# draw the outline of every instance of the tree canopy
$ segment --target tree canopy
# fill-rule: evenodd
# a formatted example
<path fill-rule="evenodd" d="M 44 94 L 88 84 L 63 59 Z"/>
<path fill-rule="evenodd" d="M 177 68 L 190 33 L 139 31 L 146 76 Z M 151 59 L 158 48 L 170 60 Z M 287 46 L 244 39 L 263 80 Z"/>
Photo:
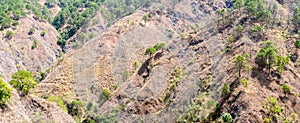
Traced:
<path fill-rule="evenodd" d="M 37 83 L 34 79 L 30 72 L 24 70 L 20 70 L 18 71 L 12 75 L 12 79 L 9 83 L 15 88 L 25 94 L 29 94 L 30 90 L 31 89 L 36 87 Z"/>

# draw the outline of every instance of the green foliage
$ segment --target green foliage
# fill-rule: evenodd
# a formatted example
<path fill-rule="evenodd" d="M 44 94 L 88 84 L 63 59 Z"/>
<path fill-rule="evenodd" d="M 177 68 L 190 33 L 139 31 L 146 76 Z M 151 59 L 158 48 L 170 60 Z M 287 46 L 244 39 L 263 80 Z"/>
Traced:
<path fill-rule="evenodd" d="M 284 91 L 284 93 L 291 93 L 292 89 L 289 85 L 285 84 L 284 83 L 281 87 Z"/>
<path fill-rule="evenodd" d="M 35 38 L 31 47 L 32 50 L 36 48 L 38 43 L 38 42 Z"/>
<path fill-rule="evenodd" d="M 155 51 L 161 50 L 162 50 L 162 51 L 166 49 L 166 44 L 162 42 L 160 43 L 156 43 L 154 46 L 154 48 L 157 50 Z"/>
<path fill-rule="evenodd" d="M 180 79 L 181 79 L 182 73 L 182 71 L 180 67 L 176 67 L 174 71 L 172 71 L 171 76 L 172 76 L 169 82 L 171 86 L 170 85 L 170 90 L 173 91 L 175 91 L 176 88 Z"/>
<path fill-rule="evenodd" d="M 261 48 L 256 56 L 255 61 L 259 66 L 265 68 L 263 67 L 268 67 L 270 74 L 270 71 L 271 67 L 275 66 L 280 70 L 278 71 L 283 71 L 284 69 L 284 65 L 288 64 L 289 63 L 289 59 L 288 57 L 284 57 L 280 55 L 277 54 L 277 49 L 272 41 L 267 41 L 263 42 L 263 47 Z"/>
<path fill-rule="evenodd" d="M 19 71 L 15 73 L 12 75 L 12 79 L 9 83 L 15 88 L 23 93 L 27 95 L 30 91 L 30 89 L 35 88 L 37 84 L 37 83 L 34 79 L 30 72 L 23 70 L 19 70 Z"/>
<path fill-rule="evenodd" d="M 9 30 L 7 30 L 5 37 L 6 38 L 11 39 L 14 34 L 15 33 Z"/>
<path fill-rule="evenodd" d="M 231 46 L 227 45 L 225 48 L 225 53 L 229 53 L 231 50 Z"/>
<path fill-rule="evenodd" d="M 134 62 L 133 64 L 133 68 L 135 71 L 138 67 L 139 66 L 138 62 Z"/>
<path fill-rule="evenodd" d="M 233 4 L 234 4 L 234 8 L 237 9 L 238 9 L 244 6 L 245 4 L 245 0 L 235 0 Z"/>
<path fill-rule="evenodd" d="M 253 32 L 262 33 L 264 29 L 262 26 L 253 26 L 251 30 L 251 32 Z"/>
<path fill-rule="evenodd" d="M 27 33 L 30 35 L 34 34 L 35 30 L 35 28 L 30 28 L 30 31 Z"/>
<path fill-rule="evenodd" d="M 227 96 L 230 92 L 230 85 L 226 83 L 223 85 L 222 92 L 222 96 Z"/>
<path fill-rule="evenodd" d="M 227 123 L 231 123 L 232 122 L 232 118 L 231 114 L 227 113 L 226 113 L 222 115 L 221 118 L 223 121 L 223 122 Z"/>
<path fill-rule="evenodd" d="M 64 102 L 60 97 L 53 95 L 49 97 L 48 97 L 47 101 L 48 99 L 48 101 L 56 103 L 56 105 L 60 107 L 63 111 L 67 112 L 68 111 L 66 106 Z"/>
<path fill-rule="evenodd" d="M 249 82 L 246 78 L 242 78 L 240 81 L 241 84 L 246 87 L 248 86 L 248 82 Z"/>
<path fill-rule="evenodd" d="M 264 0 L 247 0 L 245 4 L 246 5 L 245 8 L 248 14 L 253 17 L 265 22 L 269 22 L 272 18 L 272 15 L 270 11 L 267 7 L 267 6 L 264 2 Z"/>
<path fill-rule="evenodd" d="M 42 30 L 40 35 L 43 37 L 45 36 L 46 32 L 46 30 Z"/>
<path fill-rule="evenodd" d="M 147 14 L 143 16 L 142 19 L 146 25 L 146 22 L 150 20 L 153 16 L 152 14 Z"/>
<path fill-rule="evenodd" d="M 244 70 L 250 70 L 251 68 L 251 67 L 248 63 L 249 54 L 244 55 L 240 55 L 240 53 L 234 60 L 234 64 L 235 68 L 238 72 L 238 77 L 240 78 L 241 76 L 241 72 Z"/>
<path fill-rule="evenodd" d="M 106 99 L 110 99 L 109 98 L 111 94 L 111 91 L 107 88 L 103 88 L 102 92 L 102 96 Z"/>
<path fill-rule="evenodd" d="M 6 104 L 9 99 L 11 99 L 12 95 L 12 88 L 10 88 L 6 82 L 4 82 L 0 77 L 0 105 Z"/>
<path fill-rule="evenodd" d="M 295 47 L 299 49 L 300 47 L 300 40 L 296 40 L 294 43 Z"/>
<path fill-rule="evenodd" d="M 113 113 L 109 113 L 109 115 L 98 115 L 94 118 L 97 123 L 117 123 L 118 121 L 117 116 Z"/>
<path fill-rule="evenodd" d="M 68 106 L 68 113 L 74 117 L 77 118 L 81 119 L 85 113 L 85 103 L 81 101 L 77 100 L 72 101 L 70 104 L 68 104 L 67 108 Z"/>
<path fill-rule="evenodd" d="M 269 118 L 264 118 L 264 122 L 267 123 L 271 123 L 271 119 Z"/>
<path fill-rule="evenodd" d="M 84 25 L 88 24 L 90 22 L 90 18 L 94 16 L 99 9 L 101 8 L 101 13 L 103 17 L 104 17 L 108 24 L 107 26 L 109 26 L 115 19 L 123 17 L 125 15 L 132 13 L 136 9 L 148 1 L 154 1 L 152 0 L 118 0 L 75 0 L 77 1 L 71 0 L 60 0 L 60 4 L 59 4 L 62 9 L 54 19 L 52 23 L 53 26 L 58 30 L 60 30 L 60 39 L 57 43 L 63 48 L 65 46 L 66 42 L 70 37 L 74 36 L 79 29 Z M 64 27 L 65 24 L 71 25 L 67 27 L 69 28 Z"/>
<path fill-rule="evenodd" d="M 48 8 L 52 8 L 53 7 L 57 4 L 56 0 L 46 0 L 45 4 Z"/>
<path fill-rule="evenodd" d="M 18 20 L 22 17 L 26 16 L 26 9 L 30 11 L 28 12 L 33 12 L 36 16 L 40 17 L 40 18 L 49 20 L 49 19 L 51 12 L 46 8 L 38 3 L 37 1 L 33 0 L 1 0 L 0 3 L 0 11 L 1 9 L 0 16 L 0 30 L 5 29 L 3 28 L 8 28 L 10 27 L 18 24 Z"/>
<path fill-rule="evenodd" d="M 266 101 L 265 99 L 264 106 L 267 110 L 268 108 L 268 113 L 272 115 L 274 118 L 275 114 L 278 114 L 282 112 L 282 109 L 279 105 L 278 100 L 274 97 L 270 96 Z"/>
<path fill-rule="evenodd" d="M 227 42 L 231 43 L 235 41 L 234 37 L 231 35 L 229 35 L 227 39 Z"/>
<path fill-rule="evenodd" d="M 238 25 L 235 30 L 237 33 L 239 35 L 245 31 L 243 26 L 242 25 Z"/>
<path fill-rule="evenodd" d="M 293 20 L 292 20 L 295 25 L 299 25 L 300 23 L 300 8 L 299 7 L 295 7 L 297 8 L 294 8 L 293 16 Z"/>
<path fill-rule="evenodd" d="M 150 55 L 148 56 L 152 57 L 152 55 L 156 53 L 156 49 L 152 47 L 148 48 L 147 48 L 145 52 L 145 54 Z"/>
<path fill-rule="evenodd" d="M 279 72 L 283 72 L 284 70 L 284 66 L 289 63 L 290 59 L 289 57 L 284 57 L 280 55 L 277 55 L 277 60 L 276 58 L 277 62 L 276 60 L 276 66 L 279 71 Z"/>

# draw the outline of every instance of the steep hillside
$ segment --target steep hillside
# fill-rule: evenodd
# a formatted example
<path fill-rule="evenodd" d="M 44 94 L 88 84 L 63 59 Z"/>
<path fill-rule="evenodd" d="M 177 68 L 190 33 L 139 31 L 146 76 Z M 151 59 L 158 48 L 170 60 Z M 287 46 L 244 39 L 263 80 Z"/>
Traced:
<path fill-rule="evenodd" d="M 300 71 L 298 58 L 300 46 L 300 1 L 288 0 L 186 0 L 124 0 L 120 1 L 112 0 L 77 1 L 65 0 L 56 1 L 46 0 L 40 0 L 39 3 L 46 6 L 54 14 L 50 16 L 34 14 L 30 14 L 30 7 L 25 11 L 29 14 L 19 18 L 16 11 L 12 11 L 12 16 L 3 16 L 12 19 L 20 24 L 14 25 L 1 25 L 2 31 L 0 57 L 0 71 L 5 81 L 9 82 L 12 74 L 18 70 L 29 70 L 39 82 L 33 93 L 25 96 L 19 93 L 20 89 L 14 89 L 11 101 L 1 107 L 1 122 L 105 122 L 162 122 L 181 122 L 185 123 L 196 122 L 235 122 L 240 123 L 267 122 L 278 122 L 295 123 L 299 122 L 300 109 L 299 84 Z M 11 82 L 9 86 L 15 86 Z"/>

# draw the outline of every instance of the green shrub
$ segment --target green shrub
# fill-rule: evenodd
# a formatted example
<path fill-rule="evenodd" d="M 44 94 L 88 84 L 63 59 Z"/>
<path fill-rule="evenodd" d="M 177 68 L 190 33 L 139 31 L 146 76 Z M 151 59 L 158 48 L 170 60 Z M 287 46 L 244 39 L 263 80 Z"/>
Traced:
<path fill-rule="evenodd" d="M 247 87 L 248 84 L 248 80 L 246 78 L 242 78 L 240 81 L 243 86 Z"/>
<path fill-rule="evenodd" d="M 12 88 L 10 88 L 6 82 L 4 82 L 0 77 L 0 105 L 7 103 L 7 102 L 12 96 Z"/>
<path fill-rule="evenodd" d="M 74 119 L 78 119 L 80 121 L 83 116 L 84 116 L 86 108 L 85 110 L 85 103 L 79 100 L 75 100 L 73 101 L 69 104 L 67 105 L 68 113 L 72 116 L 73 116 Z"/>
<path fill-rule="evenodd" d="M 147 48 L 145 52 L 145 54 L 150 55 L 148 56 L 152 57 L 152 55 L 156 53 L 156 49 L 152 47 L 148 48 Z"/>
<path fill-rule="evenodd" d="M 11 39 L 14 34 L 15 33 L 9 30 L 7 30 L 5 37 L 6 38 Z"/>
<path fill-rule="evenodd" d="M 24 94 L 27 95 L 30 91 L 30 89 L 35 88 L 37 84 L 37 83 L 34 79 L 30 72 L 23 70 L 19 70 L 19 71 L 15 73 L 12 75 L 12 79 L 9 83 L 15 88 L 20 91 Z"/>
<path fill-rule="evenodd" d="M 166 44 L 162 42 L 160 43 L 156 43 L 154 46 L 154 47 L 156 50 L 156 51 L 160 50 L 164 51 L 162 50 L 166 49 Z"/>
<path fill-rule="evenodd" d="M 40 35 L 43 37 L 45 36 L 46 32 L 47 31 L 43 30 L 42 31 Z"/>
<path fill-rule="evenodd" d="M 295 47 L 299 49 L 300 47 L 300 40 L 296 40 L 294 43 Z"/>
<path fill-rule="evenodd" d="M 67 112 L 68 111 L 66 106 L 64 102 L 60 97 L 53 95 L 49 97 L 48 97 L 47 101 L 48 99 L 48 101 L 56 103 L 56 105 L 60 107 L 63 111 Z"/>
<path fill-rule="evenodd" d="M 262 26 L 253 26 L 251 32 L 262 32 L 264 29 Z"/>
<path fill-rule="evenodd" d="M 31 47 L 32 50 L 36 48 L 38 43 L 38 42 L 35 38 Z"/>
<path fill-rule="evenodd" d="M 223 85 L 222 92 L 222 96 L 227 96 L 230 92 L 230 85 L 226 83 Z"/>
<path fill-rule="evenodd" d="M 108 99 L 110 97 L 111 91 L 107 88 L 103 88 L 102 92 L 102 96 L 106 99 Z"/>
<path fill-rule="evenodd" d="M 284 91 L 284 93 L 291 93 L 292 89 L 289 85 L 285 84 L 284 83 L 281 87 Z"/>
<path fill-rule="evenodd" d="M 271 123 L 271 119 L 269 118 L 264 118 L 264 122 L 267 123 Z"/>
<path fill-rule="evenodd" d="M 27 33 L 30 35 L 34 34 L 35 30 L 35 28 L 30 28 L 29 32 Z"/>
<path fill-rule="evenodd" d="M 222 115 L 221 118 L 223 121 L 223 122 L 227 123 L 231 123 L 232 122 L 232 118 L 231 114 L 227 113 L 226 113 Z"/>
<path fill-rule="evenodd" d="M 234 42 L 235 39 L 234 38 L 232 35 L 229 35 L 227 39 L 227 42 L 230 43 Z"/>

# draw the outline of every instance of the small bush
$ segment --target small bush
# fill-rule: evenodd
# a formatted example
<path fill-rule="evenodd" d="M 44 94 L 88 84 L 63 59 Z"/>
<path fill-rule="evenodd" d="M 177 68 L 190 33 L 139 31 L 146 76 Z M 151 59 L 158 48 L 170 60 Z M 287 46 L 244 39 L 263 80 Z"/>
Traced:
<path fill-rule="evenodd" d="M 38 42 L 35 38 L 31 47 L 32 50 L 36 48 L 38 43 Z"/>
<path fill-rule="evenodd" d="M 6 38 L 11 39 L 14 34 L 15 33 L 9 30 L 7 30 L 5 37 Z"/>
<path fill-rule="evenodd" d="M 299 49 L 300 47 L 300 40 L 296 40 L 294 43 L 295 47 Z"/>
<path fill-rule="evenodd" d="M 102 92 L 102 96 L 106 99 L 109 99 L 111 92 L 108 88 L 103 88 Z"/>
<path fill-rule="evenodd" d="M 227 113 L 226 113 L 222 115 L 221 118 L 223 121 L 223 122 L 227 123 L 231 123 L 232 122 L 232 118 L 231 114 Z"/>
<path fill-rule="evenodd" d="M 6 82 L 4 82 L 0 77 L 0 103 L 1 105 L 7 103 L 7 101 L 11 98 L 12 94 L 12 88 L 10 88 Z"/>
<path fill-rule="evenodd" d="M 47 31 L 43 30 L 42 31 L 40 35 L 43 37 L 45 36 L 46 32 Z"/>
<path fill-rule="evenodd" d="M 35 30 L 35 28 L 30 28 L 29 32 L 27 33 L 30 35 L 34 34 Z"/>
<path fill-rule="evenodd" d="M 81 101 L 77 100 L 72 101 L 70 104 L 68 104 L 67 108 L 68 106 L 68 113 L 74 117 L 76 117 L 80 119 L 84 114 L 85 112 L 85 103 Z"/>
<path fill-rule="evenodd" d="M 147 48 L 145 52 L 145 54 L 150 55 L 148 56 L 152 57 L 152 55 L 156 53 L 156 49 L 152 47 L 148 48 Z"/>
<path fill-rule="evenodd" d="M 246 78 L 242 78 L 240 81 L 243 86 L 247 87 L 248 84 L 248 80 Z"/>
<path fill-rule="evenodd" d="M 234 42 L 235 39 L 234 38 L 232 35 L 229 35 L 227 39 L 227 42 L 230 43 Z"/>
<path fill-rule="evenodd" d="M 26 95 L 29 94 L 30 90 L 31 89 L 36 87 L 37 83 L 34 79 L 30 72 L 23 70 L 19 70 L 19 71 L 15 73 L 12 75 L 12 79 L 9 83 L 15 88 L 20 91 L 24 94 Z"/>
<path fill-rule="evenodd" d="M 225 83 L 222 89 L 222 96 L 227 96 L 230 92 L 230 85 L 226 83 Z"/>
<path fill-rule="evenodd" d="M 269 118 L 264 118 L 264 122 L 267 123 L 271 123 L 271 119 Z"/>
<path fill-rule="evenodd" d="M 289 85 L 285 84 L 284 83 L 281 87 L 284 91 L 284 93 L 291 93 L 292 89 Z"/>
<path fill-rule="evenodd" d="M 48 101 L 56 103 L 56 105 L 60 107 L 63 111 L 67 112 L 68 111 L 66 106 L 64 102 L 60 97 L 54 95 L 49 97 L 48 97 L 47 101 L 48 99 Z"/>

